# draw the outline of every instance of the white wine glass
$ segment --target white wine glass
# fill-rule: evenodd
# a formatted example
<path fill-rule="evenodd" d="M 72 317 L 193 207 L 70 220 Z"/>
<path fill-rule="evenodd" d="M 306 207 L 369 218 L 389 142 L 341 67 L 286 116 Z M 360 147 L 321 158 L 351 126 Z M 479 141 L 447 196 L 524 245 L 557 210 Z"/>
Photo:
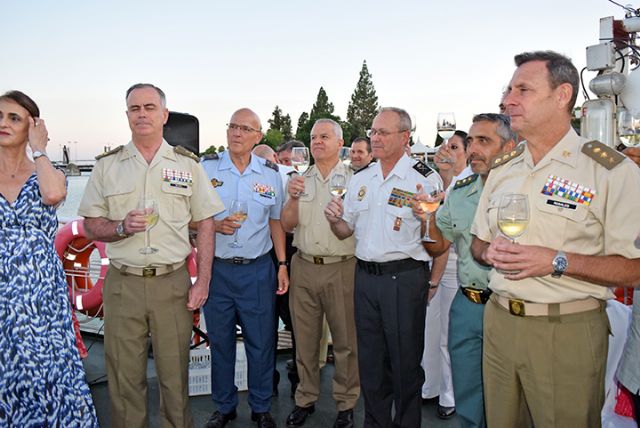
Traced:
<path fill-rule="evenodd" d="M 634 147 L 640 145 L 640 111 L 624 110 L 620 110 L 618 113 L 618 132 L 621 142 L 628 147 Z"/>
<path fill-rule="evenodd" d="M 247 219 L 248 213 L 248 209 L 246 201 L 233 200 L 230 207 L 229 212 L 234 221 L 241 224 Z M 238 233 L 238 229 L 236 229 L 234 233 L 234 241 L 228 244 L 231 248 L 241 248 L 243 245 L 239 242 L 237 237 Z"/>
<path fill-rule="evenodd" d="M 442 112 L 438 113 L 437 122 L 437 130 L 439 135 L 443 140 L 442 147 L 447 149 L 449 139 L 453 136 L 456 130 L 456 123 L 455 116 L 453 112 Z M 450 158 L 442 160 L 445 163 L 454 163 L 454 160 Z"/>
<path fill-rule="evenodd" d="M 344 165 L 349 166 L 350 166 L 351 160 L 351 149 L 352 148 L 343 146 L 342 148 L 341 146 L 339 153 L 339 157 L 340 161 L 342 161 Z"/>
<path fill-rule="evenodd" d="M 498 225 L 502 233 L 515 244 L 515 239 L 523 235 L 529 223 L 529 206 L 527 194 L 510 193 L 502 195 L 498 211 Z"/>
<path fill-rule="evenodd" d="M 330 181 L 330 192 L 333 196 L 337 197 L 341 197 L 345 194 L 346 190 L 346 176 L 340 173 L 336 173 L 331 176 Z"/>
<path fill-rule="evenodd" d="M 159 219 L 159 215 L 158 208 L 156 201 L 152 199 L 142 198 L 138 204 L 138 209 L 144 211 L 145 215 L 146 222 L 145 235 L 145 247 L 140 249 L 139 252 L 142 254 L 153 254 L 159 251 L 157 250 L 159 249 L 151 247 L 150 242 L 150 229 L 154 227 L 157 223 Z"/>
<path fill-rule="evenodd" d="M 426 227 L 424 236 L 422 238 L 422 242 L 434 243 L 437 242 L 430 237 L 429 231 L 431 214 L 437 210 L 441 202 L 443 189 L 442 184 L 439 180 L 435 182 L 430 182 L 424 185 L 422 192 L 425 197 L 419 201 L 420 207 L 426 214 Z"/>
<path fill-rule="evenodd" d="M 292 150 L 291 164 L 294 168 L 298 174 L 304 174 L 308 168 L 310 164 L 310 155 L 308 147 L 293 147 Z M 306 193 L 303 192 L 298 194 L 298 196 L 306 196 Z"/>

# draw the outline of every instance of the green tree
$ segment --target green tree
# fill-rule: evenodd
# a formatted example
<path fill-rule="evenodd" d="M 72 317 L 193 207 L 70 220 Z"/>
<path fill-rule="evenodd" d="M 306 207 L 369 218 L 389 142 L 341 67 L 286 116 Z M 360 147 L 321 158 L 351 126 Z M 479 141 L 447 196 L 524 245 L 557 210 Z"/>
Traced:
<path fill-rule="evenodd" d="M 204 152 L 200 153 L 200 156 L 203 156 L 216 153 L 216 149 L 215 146 L 212 145 L 208 147 Z"/>
<path fill-rule="evenodd" d="M 218 148 L 218 153 L 221 153 L 225 151 L 226 149 L 226 147 L 222 145 L 221 144 Z"/>
<path fill-rule="evenodd" d="M 296 139 L 301 141 L 305 141 L 300 137 L 303 135 L 306 124 L 309 120 L 309 115 L 307 112 L 303 112 L 300 116 L 297 123 L 296 135 Z"/>
<path fill-rule="evenodd" d="M 286 114 L 286 115 L 282 117 L 282 123 L 280 129 L 281 132 L 283 136 L 284 141 L 288 141 L 292 139 L 293 137 L 292 125 L 291 118 L 289 114 Z"/>
<path fill-rule="evenodd" d="M 279 130 L 279 132 L 282 128 L 282 110 L 278 107 L 280 106 L 276 105 L 274 110 L 272 113 L 272 118 L 268 120 L 269 125 L 270 125 L 269 129 Z"/>
<path fill-rule="evenodd" d="M 284 139 L 283 135 L 281 131 L 276 129 L 269 129 L 264 135 L 259 144 L 266 144 L 275 150 L 279 145 L 283 143 Z"/>
<path fill-rule="evenodd" d="M 323 118 L 327 117 L 332 116 L 334 111 L 334 107 L 333 103 L 329 102 L 327 94 L 323 87 L 320 87 L 317 97 L 316 101 L 313 106 L 310 113 L 310 118 Z"/>
<path fill-rule="evenodd" d="M 357 84 L 348 106 L 347 115 L 347 121 L 349 124 L 350 133 L 353 138 L 366 136 L 366 130 L 370 128 L 378 109 L 378 98 L 372 80 L 372 76 L 368 70 L 367 64 L 365 59 L 362 66 Z"/>

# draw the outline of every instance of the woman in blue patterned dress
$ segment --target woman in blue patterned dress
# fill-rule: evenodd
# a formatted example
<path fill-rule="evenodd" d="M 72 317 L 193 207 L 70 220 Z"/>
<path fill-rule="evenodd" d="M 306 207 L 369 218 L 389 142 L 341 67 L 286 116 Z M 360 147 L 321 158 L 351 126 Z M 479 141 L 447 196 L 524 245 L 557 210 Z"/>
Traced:
<path fill-rule="evenodd" d="M 26 95 L 16 90 L 0 96 L 0 427 L 93 427 L 98 425 L 92 400 L 75 342 L 68 291 L 61 264 L 53 245 L 57 224 L 55 208 L 66 196 L 65 176 L 53 167 L 46 155 L 47 131 L 36 104 Z M 29 159 L 26 151 L 27 145 L 31 148 L 34 160 Z"/>

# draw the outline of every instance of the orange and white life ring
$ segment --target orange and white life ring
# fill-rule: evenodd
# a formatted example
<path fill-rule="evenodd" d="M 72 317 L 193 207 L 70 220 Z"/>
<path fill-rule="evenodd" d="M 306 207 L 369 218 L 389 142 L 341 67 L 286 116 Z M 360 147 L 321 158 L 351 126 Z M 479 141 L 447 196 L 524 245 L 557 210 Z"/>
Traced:
<path fill-rule="evenodd" d="M 67 282 L 70 288 L 73 287 L 73 304 L 76 310 L 87 311 L 91 315 L 97 315 L 102 304 L 102 289 L 105 276 L 109 266 L 109 260 L 106 255 L 105 243 L 98 241 L 92 241 L 86 238 L 83 219 L 71 221 L 59 229 L 54 242 L 55 248 L 62 261 L 65 272 L 70 271 L 83 272 L 79 275 L 67 275 Z M 94 285 L 88 274 L 91 254 L 94 250 L 98 251 L 100 258 L 100 274 Z"/>

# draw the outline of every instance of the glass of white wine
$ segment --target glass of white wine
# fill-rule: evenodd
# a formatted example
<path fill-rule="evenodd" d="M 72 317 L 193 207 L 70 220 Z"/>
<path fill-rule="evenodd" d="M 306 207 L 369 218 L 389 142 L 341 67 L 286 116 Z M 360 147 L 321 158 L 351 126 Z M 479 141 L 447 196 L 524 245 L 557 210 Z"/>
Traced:
<path fill-rule="evenodd" d="M 503 234 L 515 243 L 515 239 L 523 235 L 528 225 L 529 219 L 529 206 L 527 194 L 509 193 L 502 195 L 498 211 L 498 226 Z"/>
<path fill-rule="evenodd" d="M 295 169 L 298 174 L 304 174 L 308 168 L 310 163 L 310 155 L 308 147 L 293 147 L 292 150 L 291 164 Z M 306 193 L 298 193 L 298 196 L 306 196 Z"/>
<path fill-rule="evenodd" d="M 229 212 L 235 222 L 242 224 L 247 218 L 248 214 L 248 209 L 246 201 L 233 200 L 230 207 Z M 237 237 L 238 233 L 238 229 L 236 229 L 234 233 L 234 241 L 228 244 L 231 248 L 241 248 L 242 244 L 239 242 Z"/>
<path fill-rule="evenodd" d="M 330 192 L 333 196 L 337 197 L 341 197 L 345 194 L 346 190 L 346 175 L 339 173 L 335 173 L 331 176 L 330 183 Z"/>
<path fill-rule="evenodd" d="M 618 113 L 618 132 L 620 140 L 625 146 L 630 147 L 638 146 L 640 143 L 640 111 L 620 110 Z"/>
<path fill-rule="evenodd" d="M 145 247 L 139 250 L 141 254 L 153 254 L 159 251 L 157 250 L 159 249 L 151 247 L 150 242 L 150 229 L 154 227 L 158 223 L 159 217 L 158 207 L 156 201 L 152 199 L 141 198 L 138 205 L 138 209 L 144 211 L 145 215 L 146 222 L 145 237 Z"/>
<path fill-rule="evenodd" d="M 453 112 L 444 112 L 438 113 L 437 124 L 437 131 L 439 135 L 443 140 L 442 146 L 446 148 L 448 144 L 448 140 L 453 136 L 456 130 L 456 123 L 455 116 Z M 444 163 L 454 163 L 454 159 L 444 159 Z"/>
<path fill-rule="evenodd" d="M 340 161 L 342 161 L 345 166 L 349 167 L 351 162 L 350 153 L 351 153 L 351 149 L 352 148 L 344 146 L 340 148 L 339 157 Z"/>
<path fill-rule="evenodd" d="M 436 241 L 431 238 L 429 234 L 430 222 L 431 214 L 437 210 L 441 202 L 442 184 L 440 181 L 427 183 L 423 187 L 424 199 L 420 200 L 420 207 L 426 214 L 426 227 L 424 236 L 422 238 L 422 242 L 435 243 Z"/>

